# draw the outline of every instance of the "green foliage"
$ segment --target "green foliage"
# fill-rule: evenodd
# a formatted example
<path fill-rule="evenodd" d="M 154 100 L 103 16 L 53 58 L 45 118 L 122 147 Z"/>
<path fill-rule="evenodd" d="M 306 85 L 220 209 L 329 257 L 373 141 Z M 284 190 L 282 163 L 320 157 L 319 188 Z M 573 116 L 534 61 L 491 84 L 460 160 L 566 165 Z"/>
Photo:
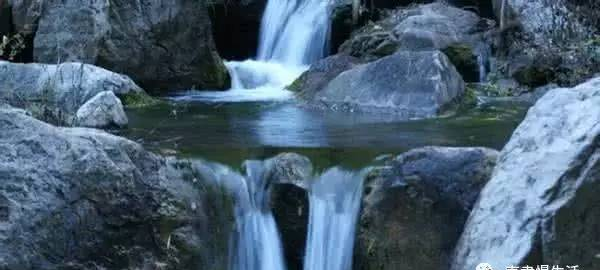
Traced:
<path fill-rule="evenodd" d="M 2 39 L 0 41 L 0 59 L 4 58 L 12 62 L 18 54 L 26 48 L 25 44 L 25 40 L 22 34 L 19 33 L 11 36 L 2 36 Z"/>

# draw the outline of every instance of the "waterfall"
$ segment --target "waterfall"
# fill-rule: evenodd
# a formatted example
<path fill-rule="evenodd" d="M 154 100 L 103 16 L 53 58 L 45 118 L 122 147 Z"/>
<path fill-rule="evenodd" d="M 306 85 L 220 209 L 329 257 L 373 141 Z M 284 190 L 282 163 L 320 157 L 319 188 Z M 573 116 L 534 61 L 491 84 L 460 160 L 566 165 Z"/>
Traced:
<path fill-rule="evenodd" d="M 292 94 L 284 88 L 291 83 L 312 63 L 325 56 L 329 32 L 330 14 L 329 0 L 269 0 L 262 19 L 260 33 L 257 59 L 250 59 L 243 61 L 227 61 L 225 64 L 232 78 L 232 87 L 229 91 L 194 92 L 193 98 L 214 102 L 232 102 L 266 100 L 282 100 L 292 98 Z"/>
<path fill-rule="evenodd" d="M 270 0 L 268 4 L 263 17 L 258 55 L 258 59 L 262 61 L 277 62 L 290 66 L 299 66 L 308 65 L 324 56 L 326 48 L 325 47 L 329 30 L 329 15 L 328 0 Z"/>
<path fill-rule="evenodd" d="M 230 239 L 229 252 L 229 270 L 286 270 L 280 237 L 275 220 L 270 208 L 269 195 L 269 180 L 266 176 L 270 161 L 251 161 L 244 162 L 245 175 L 240 174 L 223 165 L 206 162 L 199 171 L 204 179 L 213 179 L 230 192 L 234 201 L 235 227 Z M 335 167 L 328 170 L 308 183 L 309 203 L 309 219 L 304 270 L 351 270 L 356 223 L 359 211 L 362 193 L 363 180 L 367 170 L 358 172 L 348 171 Z"/>
<path fill-rule="evenodd" d="M 490 45 L 483 43 L 482 43 L 477 46 L 476 51 L 477 59 L 479 70 L 479 82 L 482 83 L 486 82 L 489 69 L 489 64 L 490 58 L 492 54 Z"/>
<path fill-rule="evenodd" d="M 502 32 L 505 28 L 505 16 L 506 10 L 505 12 L 506 6 L 506 1 L 508 0 L 503 0 L 501 1 L 500 14 L 500 29 Z"/>
<path fill-rule="evenodd" d="M 236 199 L 235 206 L 236 227 L 231 239 L 230 252 L 230 270 L 286 270 L 283 259 L 282 248 L 276 224 L 268 203 L 268 184 L 264 176 L 264 162 L 258 161 L 245 161 L 246 174 L 245 178 L 234 173 L 229 174 L 230 189 L 237 190 L 234 194 Z"/>
<path fill-rule="evenodd" d="M 348 270 L 352 268 L 352 260 L 356 221 L 359 211 L 362 192 L 362 183 L 365 173 L 350 172 L 335 168 L 331 168 L 313 182 L 310 188 L 309 199 L 309 223 L 306 255 L 304 265 L 304 270 Z"/>

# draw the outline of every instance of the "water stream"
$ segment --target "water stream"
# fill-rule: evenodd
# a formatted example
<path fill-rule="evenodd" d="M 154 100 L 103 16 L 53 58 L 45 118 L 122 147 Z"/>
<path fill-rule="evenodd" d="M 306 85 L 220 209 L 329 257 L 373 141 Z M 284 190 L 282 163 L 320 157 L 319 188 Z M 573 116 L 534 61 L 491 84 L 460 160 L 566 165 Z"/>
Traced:
<path fill-rule="evenodd" d="M 333 168 L 328 170 L 313 182 L 309 194 L 309 220 L 307 242 L 307 247 L 304 264 L 304 270 L 348 270 L 352 268 L 352 260 L 356 222 L 359 211 L 362 192 L 363 173 L 346 171 L 339 168 Z"/>
<path fill-rule="evenodd" d="M 231 270 L 286 270 L 283 258 L 281 242 L 274 218 L 269 207 L 268 198 L 268 184 L 264 175 L 265 167 L 262 161 L 245 161 L 246 176 L 237 175 L 230 170 L 226 179 L 221 180 L 225 185 L 229 185 L 229 189 L 233 191 L 235 200 L 235 219 L 236 226 L 231 239 L 229 261 Z"/>

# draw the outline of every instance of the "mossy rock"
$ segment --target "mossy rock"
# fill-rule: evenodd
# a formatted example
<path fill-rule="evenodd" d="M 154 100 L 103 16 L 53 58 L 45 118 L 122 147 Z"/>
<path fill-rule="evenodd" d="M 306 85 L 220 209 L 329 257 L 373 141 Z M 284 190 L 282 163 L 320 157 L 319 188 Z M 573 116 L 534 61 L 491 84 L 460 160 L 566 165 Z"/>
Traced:
<path fill-rule="evenodd" d="M 134 93 L 122 95 L 120 95 L 120 98 L 124 106 L 130 108 L 139 108 L 157 105 L 163 102 L 159 99 L 142 92 L 143 93 Z"/>
<path fill-rule="evenodd" d="M 477 57 L 474 53 L 472 47 L 466 44 L 454 44 L 449 46 L 442 50 L 453 64 L 466 82 L 479 82 L 479 66 L 478 62 Z"/>
<path fill-rule="evenodd" d="M 304 81 L 302 76 L 301 76 L 295 80 L 289 85 L 285 88 L 293 92 L 300 92 L 302 89 L 304 82 L 302 81 Z"/>
<path fill-rule="evenodd" d="M 518 83 L 531 87 L 536 87 L 545 85 L 553 81 L 556 77 L 554 73 L 550 68 L 542 66 L 535 66 L 531 66 L 523 67 L 515 72 L 513 76 Z"/>

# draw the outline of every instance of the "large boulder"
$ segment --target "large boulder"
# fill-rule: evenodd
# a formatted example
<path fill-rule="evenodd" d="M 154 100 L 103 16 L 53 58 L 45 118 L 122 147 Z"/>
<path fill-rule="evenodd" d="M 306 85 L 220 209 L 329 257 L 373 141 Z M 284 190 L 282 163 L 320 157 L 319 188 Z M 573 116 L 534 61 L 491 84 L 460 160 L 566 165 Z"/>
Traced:
<path fill-rule="evenodd" d="M 580 269 L 600 269 L 600 237 L 600 198 L 596 195 L 600 187 L 600 77 L 570 89 L 561 88 L 552 90 L 542 97 L 530 110 L 501 153 L 491 179 L 481 193 L 479 199 L 470 216 L 457 248 L 451 270 L 474 270 L 476 265 L 483 262 L 489 263 L 496 270 L 515 265 L 578 265 Z"/>
<path fill-rule="evenodd" d="M 308 70 L 301 74 L 287 89 L 295 92 L 304 98 L 310 98 L 312 97 L 332 80 L 341 73 L 354 67 L 363 62 L 359 59 L 348 55 L 339 54 L 324 58 L 312 64 Z"/>
<path fill-rule="evenodd" d="M 310 105 L 338 110 L 382 113 L 393 114 L 402 118 L 420 118 L 433 117 L 441 113 L 454 101 L 462 97 L 464 90 L 464 83 L 461 77 L 445 55 L 438 51 L 423 51 L 417 52 L 403 51 L 368 64 L 364 64 L 342 73 L 330 82 L 313 96 L 306 99 Z"/>
<path fill-rule="evenodd" d="M 34 49 L 35 62 L 54 63 L 73 61 L 95 64 L 114 71 L 128 75 L 145 88 L 151 90 L 178 90 L 195 88 L 228 89 L 228 77 L 226 69 L 216 50 L 212 37 L 211 25 L 205 1 L 185 0 L 147 0 L 139 1 L 117 0 L 112 1 L 96 0 L 83 2 L 76 0 L 52 0 L 43 2 L 40 13 L 31 15 L 39 17 L 35 34 Z M 33 1 L 29 7 L 23 2 L 18 10 L 31 9 L 38 3 Z"/>
<path fill-rule="evenodd" d="M 225 269 L 227 258 L 228 229 L 218 230 L 214 228 L 232 228 L 230 199 L 211 180 L 200 177 L 201 163 L 160 157 L 145 151 L 136 143 L 94 129 L 74 128 L 58 128 L 29 117 L 21 111 L 4 106 L 0 108 L 0 153 L 0 249 L 0 269 Z"/>
<path fill-rule="evenodd" d="M 34 115 L 39 116 L 45 120 L 53 119 L 55 123 L 65 125 L 73 124 L 73 118 L 80 107 L 101 92 L 108 91 L 120 96 L 135 95 L 144 95 L 144 91 L 132 81 L 129 77 L 87 64 L 75 63 L 66 63 L 58 65 L 36 64 L 18 64 L 0 61 L 0 88 L 6 89 L 0 93 L 0 99 L 6 100 L 12 105 L 34 111 Z"/>
<path fill-rule="evenodd" d="M 445 3 L 439 2 L 430 4 L 413 6 L 397 9 L 381 20 L 367 25 L 353 33 L 352 37 L 341 45 L 339 52 L 367 59 L 376 59 L 393 53 L 399 50 L 422 50 L 443 49 L 452 44 L 457 43 L 469 44 L 475 50 L 486 45 L 487 32 L 493 26 L 493 22 L 479 17 L 475 13 L 451 6 Z"/>
<path fill-rule="evenodd" d="M 99 93 L 80 107 L 75 114 L 75 125 L 84 127 L 101 128 L 105 128 L 114 126 L 117 127 L 125 127 L 128 123 L 128 119 L 125 113 L 121 102 L 113 92 L 107 91 Z"/>
<path fill-rule="evenodd" d="M 359 223 L 355 251 L 355 269 L 368 270 L 393 270 L 397 269 L 414 270 L 432 270 L 447 269 L 453 249 L 459 237 L 470 210 L 480 191 L 488 180 L 497 158 L 497 151 L 485 148 L 466 148 L 426 147 L 407 152 L 389 161 L 382 166 L 374 167 L 367 177 L 363 202 L 363 209 Z"/>

